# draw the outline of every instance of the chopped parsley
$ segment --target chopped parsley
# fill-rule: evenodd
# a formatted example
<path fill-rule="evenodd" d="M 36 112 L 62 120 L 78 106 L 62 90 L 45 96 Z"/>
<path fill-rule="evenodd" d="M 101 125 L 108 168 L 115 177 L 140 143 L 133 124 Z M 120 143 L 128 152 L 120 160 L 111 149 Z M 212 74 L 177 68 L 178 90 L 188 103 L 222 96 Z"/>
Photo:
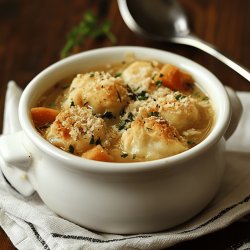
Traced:
<path fill-rule="evenodd" d="M 118 130 L 120 131 L 126 128 L 126 126 L 127 122 L 125 120 L 121 120 L 123 121 L 120 121 L 117 125 Z"/>
<path fill-rule="evenodd" d="M 208 101 L 210 99 L 208 98 L 210 97 L 206 96 L 201 99 L 204 101 Z"/>
<path fill-rule="evenodd" d="M 175 99 L 178 100 L 185 98 L 186 98 L 186 96 L 181 94 L 179 94 L 175 96 Z"/>
<path fill-rule="evenodd" d="M 66 85 L 62 86 L 62 89 L 66 89 L 69 88 L 70 84 L 64 84 Z"/>
<path fill-rule="evenodd" d="M 127 117 L 130 122 L 131 120 L 131 123 L 134 119 L 134 115 L 130 112 L 129 112 Z"/>
<path fill-rule="evenodd" d="M 89 144 L 91 144 L 91 145 L 95 143 L 94 136 L 95 135 L 92 135 L 90 140 Z"/>
<path fill-rule="evenodd" d="M 120 115 L 121 117 L 125 115 L 125 109 L 124 108 L 120 111 Z"/>
<path fill-rule="evenodd" d="M 53 102 L 49 103 L 48 107 L 51 108 L 55 108 L 56 106 L 57 105 Z"/>
<path fill-rule="evenodd" d="M 75 106 L 74 101 L 71 101 L 70 108 Z"/>
<path fill-rule="evenodd" d="M 127 129 L 127 124 L 128 124 L 133 121 L 134 121 L 134 116 L 130 111 L 125 118 L 126 119 L 121 120 L 117 125 L 118 130 L 120 131 L 124 129 Z"/>
<path fill-rule="evenodd" d="M 127 88 L 128 94 L 127 94 L 131 100 L 136 100 L 136 95 L 128 85 L 127 84 Z"/>
<path fill-rule="evenodd" d="M 147 100 L 148 98 L 148 93 L 145 91 L 141 91 L 140 93 L 136 95 L 137 99 L 140 100 Z"/>
<path fill-rule="evenodd" d="M 117 73 L 113 76 L 116 78 L 121 76 L 123 74 L 120 72 Z"/>
<path fill-rule="evenodd" d="M 157 111 L 151 111 L 153 112 L 149 112 L 148 115 L 149 117 L 154 116 L 159 117 L 159 112 Z"/>
<path fill-rule="evenodd" d="M 101 145 L 101 141 L 100 137 L 96 140 L 95 144 L 97 145 Z"/>
<path fill-rule="evenodd" d="M 93 76 L 95 75 L 93 71 L 92 73 L 90 73 L 89 77 L 92 77 L 90 78 L 95 77 Z"/>
<path fill-rule="evenodd" d="M 124 158 L 128 157 L 128 153 L 124 152 L 122 152 L 121 157 Z"/>
<path fill-rule="evenodd" d="M 112 119 L 115 118 L 115 117 L 112 112 L 106 111 L 108 112 L 105 112 L 102 116 L 102 118 Z"/>
<path fill-rule="evenodd" d="M 194 141 L 190 140 L 188 140 L 187 143 L 191 146 L 195 146 L 196 144 Z"/>
<path fill-rule="evenodd" d="M 91 135 L 91 138 L 89 144 L 91 145 L 96 144 L 97 145 L 101 145 L 101 141 L 100 136 L 95 142 L 94 135 Z"/>
<path fill-rule="evenodd" d="M 70 144 L 68 150 L 68 152 L 73 154 L 74 152 L 74 146 Z"/>
<path fill-rule="evenodd" d="M 161 80 L 157 80 L 159 81 L 155 81 L 157 82 L 155 83 L 157 87 L 161 87 L 162 85 L 162 81 Z"/>

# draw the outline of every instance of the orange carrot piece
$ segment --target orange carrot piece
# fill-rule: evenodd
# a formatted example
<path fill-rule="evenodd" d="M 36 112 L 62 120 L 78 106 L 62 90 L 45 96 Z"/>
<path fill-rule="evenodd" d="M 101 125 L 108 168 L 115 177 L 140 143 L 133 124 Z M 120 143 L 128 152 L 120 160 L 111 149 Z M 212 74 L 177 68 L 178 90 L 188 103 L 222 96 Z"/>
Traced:
<path fill-rule="evenodd" d="M 99 161 L 110 162 L 112 161 L 111 157 L 103 147 L 99 145 L 96 146 L 91 149 L 87 151 L 82 154 L 82 157 L 93 160 Z"/>
<path fill-rule="evenodd" d="M 52 123 L 56 118 L 56 117 L 59 113 L 59 111 L 54 109 L 43 107 L 34 107 L 36 108 L 31 108 L 31 116 L 35 126 L 37 127 L 41 127 L 47 125 L 45 124 Z"/>
<path fill-rule="evenodd" d="M 176 67 L 170 64 L 165 64 L 162 68 L 160 74 L 161 72 L 162 77 L 159 79 L 162 81 L 162 85 L 168 87 L 173 90 L 186 90 L 191 86 L 189 85 L 194 83 L 193 78 L 188 74 L 182 71 Z"/>

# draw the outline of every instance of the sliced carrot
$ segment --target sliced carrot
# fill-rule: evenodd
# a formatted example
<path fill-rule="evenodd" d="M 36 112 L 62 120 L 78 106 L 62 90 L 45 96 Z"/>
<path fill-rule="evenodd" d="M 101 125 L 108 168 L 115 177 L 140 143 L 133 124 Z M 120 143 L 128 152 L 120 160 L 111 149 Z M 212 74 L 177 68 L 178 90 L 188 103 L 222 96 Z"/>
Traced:
<path fill-rule="evenodd" d="M 56 118 L 56 117 L 59 113 L 59 111 L 54 109 L 43 107 L 34 107 L 36 108 L 31 108 L 31 116 L 35 126 L 37 127 L 41 127 L 53 122 Z"/>
<path fill-rule="evenodd" d="M 183 72 L 178 68 L 170 64 L 165 64 L 162 68 L 160 72 L 161 74 L 160 73 L 161 78 L 160 79 L 158 79 L 162 81 L 162 85 L 168 87 L 173 90 L 188 90 L 191 84 L 193 84 L 194 81 L 190 74 Z"/>
<path fill-rule="evenodd" d="M 93 160 L 100 161 L 110 162 L 112 161 L 111 157 L 107 152 L 101 145 L 98 145 L 96 146 L 91 149 L 87 151 L 82 154 L 82 157 Z"/>

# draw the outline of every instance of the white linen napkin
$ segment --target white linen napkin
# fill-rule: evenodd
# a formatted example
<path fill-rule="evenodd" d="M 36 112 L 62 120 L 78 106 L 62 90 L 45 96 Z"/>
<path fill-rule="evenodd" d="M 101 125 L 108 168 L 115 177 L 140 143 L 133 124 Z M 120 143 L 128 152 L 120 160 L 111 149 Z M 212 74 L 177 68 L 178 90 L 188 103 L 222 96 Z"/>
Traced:
<path fill-rule="evenodd" d="M 22 250 L 49 249 L 53 250 L 72 249 L 76 250 L 81 249 L 160 249 L 168 247 L 184 241 L 196 238 L 223 228 L 227 226 L 245 215 L 250 213 L 250 132 L 248 128 L 250 123 L 250 113 L 246 111 L 250 109 L 250 93 L 244 92 L 238 92 L 244 108 L 243 115 L 237 130 L 227 143 L 227 164 L 221 187 L 218 193 L 211 203 L 199 214 L 189 221 L 177 227 L 163 232 L 155 233 L 131 235 L 118 235 L 93 232 L 68 221 L 58 216 L 53 212 L 44 204 L 36 193 L 29 197 L 24 197 L 15 191 L 8 183 L 0 172 L 0 224 L 16 247 Z M 4 126 L 3 133 L 11 133 L 21 128 L 17 119 L 17 107 L 21 92 L 14 82 L 10 82 L 7 90 L 5 106 Z"/>

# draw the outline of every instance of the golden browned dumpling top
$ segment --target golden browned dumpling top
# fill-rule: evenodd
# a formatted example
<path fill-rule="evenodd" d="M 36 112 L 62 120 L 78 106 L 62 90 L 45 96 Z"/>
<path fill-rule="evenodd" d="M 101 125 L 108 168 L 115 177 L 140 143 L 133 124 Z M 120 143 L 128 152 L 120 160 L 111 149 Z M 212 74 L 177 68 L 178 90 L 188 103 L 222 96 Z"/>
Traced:
<path fill-rule="evenodd" d="M 129 99 L 126 86 L 122 82 L 121 78 L 119 77 L 116 78 L 105 72 L 96 72 L 98 71 L 84 74 L 78 74 L 74 79 L 70 87 L 66 100 L 63 105 L 64 108 L 74 105 L 84 106 L 88 106 L 92 108 L 94 113 L 99 114 L 103 114 L 106 112 L 112 112 L 115 116 L 122 110 L 127 103 Z"/>

